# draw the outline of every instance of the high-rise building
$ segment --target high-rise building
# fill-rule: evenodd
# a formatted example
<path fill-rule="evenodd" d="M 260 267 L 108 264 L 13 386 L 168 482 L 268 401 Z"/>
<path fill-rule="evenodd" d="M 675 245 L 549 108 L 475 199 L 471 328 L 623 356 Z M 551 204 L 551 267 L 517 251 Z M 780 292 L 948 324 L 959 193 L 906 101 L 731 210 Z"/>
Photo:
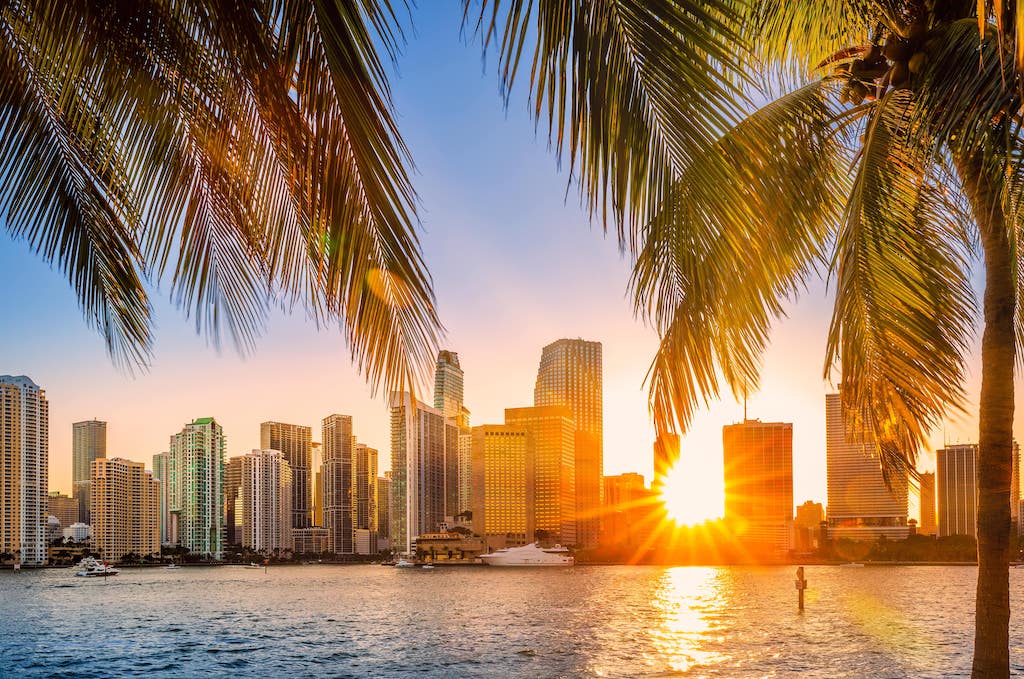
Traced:
<path fill-rule="evenodd" d="M 386 471 L 383 476 L 377 478 L 378 489 L 378 501 L 377 505 L 378 515 L 378 543 L 380 548 L 384 549 L 382 542 L 384 539 L 390 541 L 391 509 L 391 490 L 392 486 L 391 477 L 391 471 Z"/>
<path fill-rule="evenodd" d="M 785 552 L 792 548 L 793 503 L 792 423 L 746 420 L 741 423 L 723 426 L 724 485 L 725 489 L 725 521 L 743 542 L 774 551 Z"/>
<path fill-rule="evenodd" d="M 576 424 L 575 463 L 577 508 L 576 513 L 577 544 L 582 547 L 593 547 L 599 541 L 603 483 L 603 402 L 602 343 L 578 339 L 561 339 L 543 348 L 535 386 L 534 406 L 567 406 Z"/>
<path fill-rule="evenodd" d="M 850 428 L 839 394 L 827 394 L 826 399 L 827 504 L 829 537 L 869 540 L 873 541 L 884 535 L 889 539 L 905 539 L 909 533 L 908 518 L 914 514 L 912 507 L 917 493 L 907 472 L 893 471 L 890 475 L 891 488 L 887 486 L 883 477 L 879 459 L 874 454 L 874 442 L 870 431 L 855 431 Z"/>
<path fill-rule="evenodd" d="M 656 493 L 660 493 L 668 474 L 677 464 L 680 454 L 680 438 L 679 434 L 663 433 L 658 436 L 653 445 L 654 473 L 652 488 Z"/>
<path fill-rule="evenodd" d="M 420 534 L 436 531 L 445 518 L 445 443 L 446 423 L 443 413 L 414 399 L 407 393 L 393 393 L 390 400 L 390 414 L 392 484 L 391 491 L 392 499 L 390 532 L 392 549 L 403 553 L 411 552 L 413 540 Z"/>
<path fill-rule="evenodd" d="M 291 468 L 293 488 L 291 495 L 293 504 L 292 513 L 292 528 L 310 527 L 312 519 L 312 495 L 311 486 L 312 448 L 311 427 L 275 422 L 263 422 L 260 427 L 262 449 L 280 451 Z"/>
<path fill-rule="evenodd" d="M 458 456 L 458 491 L 456 515 L 472 510 L 472 432 L 468 425 L 468 411 L 466 411 L 467 427 L 460 427 L 457 456 Z"/>
<path fill-rule="evenodd" d="M 378 498 L 378 450 L 357 442 L 354 447 L 353 476 L 355 485 L 353 495 L 354 506 L 353 517 L 355 531 L 364 531 L 366 544 L 361 550 L 357 544 L 356 552 L 362 554 L 376 554 L 378 535 L 378 512 L 377 508 Z"/>
<path fill-rule="evenodd" d="M 57 491 L 50 491 L 48 497 L 48 510 L 50 515 L 57 518 L 62 528 L 68 528 L 73 524 L 79 522 L 79 508 L 77 500 L 71 496 L 65 495 Z"/>
<path fill-rule="evenodd" d="M 354 553 L 353 499 L 352 495 L 354 484 L 352 465 L 353 459 L 353 448 L 352 417 L 347 415 L 333 414 L 322 420 L 323 478 L 323 520 L 329 536 L 329 551 L 339 554 L 346 555 Z"/>
<path fill-rule="evenodd" d="M 224 542 L 224 469 L 226 438 L 220 425 L 211 417 L 196 419 L 170 438 L 168 473 L 170 481 L 170 510 L 178 537 L 178 544 L 193 553 L 205 555 L 217 560 L 222 559 Z"/>
<path fill-rule="evenodd" d="M 47 504 L 48 480 L 48 403 L 44 391 L 26 376 L 0 375 L 0 552 L 13 553 L 22 565 L 44 565 L 47 558 L 46 531 L 49 514 Z"/>
<path fill-rule="evenodd" d="M 322 444 L 319 442 L 312 442 L 311 447 L 312 512 L 312 525 L 319 527 L 323 527 L 323 477 L 322 473 L 323 465 L 323 457 Z"/>
<path fill-rule="evenodd" d="M 917 532 L 923 535 L 936 535 L 937 529 L 936 484 L 936 480 L 935 473 L 920 473 L 920 496 L 921 500 L 920 519 Z"/>
<path fill-rule="evenodd" d="M 89 486 L 91 474 L 91 467 L 93 460 L 106 457 L 107 429 L 107 422 L 93 420 L 73 423 L 72 452 L 73 463 L 72 476 L 72 495 L 79 500 L 79 514 L 83 522 L 90 523 L 90 501 L 91 495 Z"/>
<path fill-rule="evenodd" d="M 116 562 L 131 553 L 139 557 L 160 554 L 159 530 L 159 506 L 160 484 L 145 467 L 144 463 L 118 458 L 97 457 L 92 463 L 91 476 L 91 490 L 92 524 L 91 547 L 100 554 L 103 559 Z"/>
<path fill-rule="evenodd" d="M 977 508 L 977 465 L 978 447 L 975 443 L 964 445 L 949 445 L 936 451 L 936 489 L 938 512 L 938 533 L 940 537 L 954 535 L 976 536 Z"/>
<path fill-rule="evenodd" d="M 274 450 L 253 450 L 248 454 L 233 459 L 240 459 L 241 477 L 236 511 L 241 517 L 242 536 L 241 544 L 246 548 L 269 555 L 277 551 L 292 550 L 292 528 L 294 521 L 294 503 L 291 497 L 294 487 L 290 466 L 281 452 Z"/>
<path fill-rule="evenodd" d="M 473 531 L 484 537 L 488 547 L 496 548 L 533 542 L 535 538 L 534 516 L 535 476 L 531 438 L 525 429 L 508 425 L 483 425 L 472 428 L 473 444 Z"/>
<path fill-rule="evenodd" d="M 808 500 L 796 507 L 796 515 L 794 521 L 794 547 L 799 552 L 807 552 L 819 547 L 820 530 L 821 523 L 825 521 L 825 511 L 822 504 Z"/>
<path fill-rule="evenodd" d="M 434 409 L 442 414 L 445 419 L 445 489 L 444 516 L 454 516 L 469 509 L 467 491 L 471 486 L 471 461 L 465 458 L 471 454 L 471 433 L 469 429 L 469 411 L 464 404 L 464 372 L 461 368 L 457 352 L 442 349 L 437 356 L 434 390 Z"/>
<path fill-rule="evenodd" d="M 605 476 L 603 480 L 605 509 L 602 528 L 602 544 L 617 546 L 629 546 L 638 551 L 651 546 L 651 536 L 657 524 L 657 505 L 654 499 L 654 491 L 646 486 L 644 477 L 637 473 L 626 473 L 618 475 Z"/>
<path fill-rule="evenodd" d="M 159 539 L 161 544 L 176 544 L 177 536 L 172 530 L 172 522 L 170 510 L 169 455 L 166 451 L 152 455 L 152 473 L 154 480 L 159 481 Z"/>
<path fill-rule="evenodd" d="M 505 424 L 527 431 L 532 438 L 534 481 L 534 525 L 538 535 L 548 537 L 565 545 L 573 545 L 577 543 L 576 524 L 575 424 L 570 410 L 565 406 L 537 406 L 521 408 L 506 408 L 505 413 Z"/>
<path fill-rule="evenodd" d="M 458 419 L 462 413 L 464 397 L 464 373 L 460 366 L 457 352 L 443 350 L 438 353 L 435 372 L 434 408 L 446 418 Z"/>
<path fill-rule="evenodd" d="M 225 545 L 243 546 L 243 533 L 244 527 L 240 501 L 241 488 L 243 481 L 243 456 L 234 456 L 226 460 L 224 471 Z M 292 516 L 290 509 L 288 517 Z"/>
<path fill-rule="evenodd" d="M 1020 446 L 1015 440 L 1013 443 L 1011 463 L 1011 495 L 1010 499 L 1011 511 L 1011 522 L 1015 529 L 1018 536 L 1021 534 L 1020 529 L 1021 520 L 1020 511 L 1020 501 L 1021 497 L 1020 486 Z"/>

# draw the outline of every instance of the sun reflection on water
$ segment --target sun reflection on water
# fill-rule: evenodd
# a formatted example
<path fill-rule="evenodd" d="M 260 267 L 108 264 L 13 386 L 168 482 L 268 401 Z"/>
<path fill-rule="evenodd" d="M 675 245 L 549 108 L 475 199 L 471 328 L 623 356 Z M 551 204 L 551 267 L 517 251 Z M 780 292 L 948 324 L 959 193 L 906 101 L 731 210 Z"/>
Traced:
<path fill-rule="evenodd" d="M 652 603 L 659 618 L 651 628 L 650 635 L 654 646 L 663 657 L 664 662 L 675 672 L 687 672 L 695 667 L 717 664 L 728 660 L 727 656 L 713 649 L 711 645 L 721 640 L 721 625 L 717 622 L 715 613 L 720 609 L 727 585 L 720 578 L 719 570 L 714 568 L 682 567 L 665 570 Z"/>

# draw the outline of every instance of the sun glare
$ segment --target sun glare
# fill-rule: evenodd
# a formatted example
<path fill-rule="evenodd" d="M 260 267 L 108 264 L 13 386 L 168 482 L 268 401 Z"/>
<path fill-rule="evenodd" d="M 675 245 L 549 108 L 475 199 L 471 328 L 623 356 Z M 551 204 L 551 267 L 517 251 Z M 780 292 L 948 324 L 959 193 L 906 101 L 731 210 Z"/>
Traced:
<path fill-rule="evenodd" d="M 681 459 L 666 475 L 661 494 L 669 518 L 680 524 L 695 525 L 711 520 L 719 518 L 723 515 L 724 501 L 723 481 L 720 477 L 712 478 L 696 465 L 685 465 Z"/>

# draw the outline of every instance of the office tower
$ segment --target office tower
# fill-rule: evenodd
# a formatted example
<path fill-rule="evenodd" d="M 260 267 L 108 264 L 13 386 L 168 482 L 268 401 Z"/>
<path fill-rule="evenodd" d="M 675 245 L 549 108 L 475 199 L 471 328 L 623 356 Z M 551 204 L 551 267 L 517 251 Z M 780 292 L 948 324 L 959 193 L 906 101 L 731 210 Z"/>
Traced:
<path fill-rule="evenodd" d="M 227 545 L 239 546 L 243 545 L 243 517 L 240 502 L 240 495 L 243 478 L 243 456 L 235 456 L 228 459 L 224 466 L 224 497 L 225 517 L 224 521 L 225 541 Z M 292 516 L 290 509 L 288 516 Z"/>
<path fill-rule="evenodd" d="M 535 386 L 534 406 L 567 406 L 576 424 L 575 460 L 576 518 L 577 544 L 582 547 L 594 547 L 599 540 L 603 481 L 603 424 L 602 343 L 581 340 L 561 339 L 543 348 Z"/>
<path fill-rule="evenodd" d="M 472 511 L 472 432 L 468 426 L 459 429 L 458 458 L 458 486 L 456 515 Z M 466 419 L 468 423 L 468 410 Z"/>
<path fill-rule="evenodd" d="M 905 539 L 909 532 L 908 523 L 915 492 L 908 473 L 895 470 L 890 474 L 892 488 L 887 487 L 883 478 L 879 460 L 875 455 L 873 437 L 869 431 L 851 430 L 844 414 L 840 394 L 827 394 L 826 400 L 827 507 L 830 538 L 847 538 L 873 541 L 884 535 L 889 539 Z"/>
<path fill-rule="evenodd" d="M 176 544 L 177 540 L 176 534 L 172 533 L 172 523 L 170 511 L 169 455 L 166 451 L 152 455 L 152 472 L 154 480 L 159 481 L 159 539 L 161 544 Z"/>
<path fill-rule="evenodd" d="M 323 463 L 322 443 L 318 442 L 312 442 L 311 449 L 312 516 L 311 520 L 313 525 L 319 527 L 323 527 L 323 477 L 322 473 Z"/>
<path fill-rule="evenodd" d="M 534 522 L 536 534 L 547 537 L 564 545 L 573 545 L 577 543 L 576 524 L 575 424 L 570 411 L 566 406 L 538 406 L 505 409 L 505 424 L 527 431 L 532 439 L 534 478 Z"/>
<path fill-rule="evenodd" d="M 918 533 L 924 535 L 935 535 L 937 530 L 936 487 L 936 480 L 935 473 L 920 473 L 920 490 L 921 498 L 920 521 L 918 527 Z"/>
<path fill-rule="evenodd" d="M 48 473 L 48 403 L 44 391 L 26 376 L 0 375 L 0 553 L 13 553 L 22 565 L 44 565 L 47 558 L 46 544 Z"/>
<path fill-rule="evenodd" d="M 420 534 L 436 531 L 445 518 L 445 419 L 442 412 L 413 399 L 408 393 L 392 393 L 390 402 L 391 462 L 392 469 L 391 545 L 395 552 L 410 553 L 413 540 Z"/>
<path fill-rule="evenodd" d="M 434 409 L 442 414 L 445 419 L 445 489 L 444 516 L 453 517 L 469 508 L 464 505 L 466 485 L 471 485 L 471 468 L 465 467 L 465 457 L 471 449 L 471 434 L 469 430 L 469 411 L 464 404 L 464 375 L 456 352 L 443 350 L 438 353 L 435 373 L 434 396 Z"/>
<path fill-rule="evenodd" d="M 445 517 L 453 517 L 459 513 L 460 472 L 459 457 L 460 442 L 462 432 L 455 419 L 451 418 L 445 418 L 444 433 L 444 506 L 443 513 Z"/>
<path fill-rule="evenodd" d="M 744 543 L 756 545 L 769 550 L 785 552 L 792 548 L 793 500 L 792 423 L 746 421 L 723 427 L 724 484 L 725 490 L 725 520 Z"/>
<path fill-rule="evenodd" d="M 72 454 L 73 460 L 72 495 L 79 499 L 79 514 L 82 521 L 90 524 L 90 499 L 91 495 L 89 487 L 91 472 L 91 465 L 94 460 L 106 457 L 106 445 L 107 423 L 102 421 L 94 420 L 73 423 Z"/>
<path fill-rule="evenodd" d="M 73 524 L 79 522 L 79 508 L 77 500 L 71 496 L 65 495 L 57 491 L 50 491 L 48 497 L 48 511 L 50 515 L 57 518 L 62 528 L 68 528 Z"/>
<path fill-rule="evenodd" d="M 329 536 L 329 551 L 339 554 L 345 555 L 354 553 L 354 531 L 352 511 L 353 505 L 352 491 L 354 483 L 352 470 L 353 452 L 352 418 L 346 415 L 332 414 L 322 420 L 323 480 L 323 520 Z"/>
<path fill-rule="evenodd" d="M 462 413 L 464 396 L 464 373 L 459 364 L 458 353 L 442 349 L 438 355 L 436 363 L 434 393 L 434 408 L 448 418 L 458 419 Z"/>
<path fill-rule="evenodd" d="M 390 540 L 391 508 L 391 490 L 392 486 L 391 477 L 391 471 L 386 471 L 383 476 L 378 477 L 377 481 L 378 539 L 380 548 L 384 549 L 383 540 Z"/>
<path fill-rule="evenodd" d="M 977 504 L 977 484 L 976 480 L 978 447 L 975 443 L 965 445 L 949 445 L 936 451 L 936 473 L 935 477 L 938 512 L 938 535 L 941 537 L 953 535 L 976 536 Z"/>
<path fill-rule="evenodd" d="M 92 462 L 91 475 L 91 505 L 92 509 L 91 546 L 105 560 L 115 562 L 130 554 L 140 557 L 159 554 L 160 550 L 159 531 L 159 506 L 160 484 L 145 467 L 144 463 L 118 458 L 99 457 Z"/>
<path fill-rule="evenodd" d="M 534 477 L 532 442 L 526 430 L 519 427 L 504 425 L 483 425 L 472 428 L 473 482 L 473 531 L 484 538 L 488 547 L 495 548 L 532 543 L 535 538 L 534 515 Z"/>
<path fill-rule="evenodd" d="M 794 521 L 794 548 L 799 552 L 810 552 L 818 547 L 821 534 L 821 525 L 825 520 L 825 511 L 822 504 L 808 500 L 796 507 L 796 513 Z"/>
<path fill-rule="evenodd" d="M 377 554 L 378 524 L 377 508 L 378 496 L 378 451 L 361 443 L 356 443 L 354 448 L 353 474 L 355 486 L 353 494 L 354 509 L 353 517 L 355 531 L 365 531 L 366 544 L 362 550 L 356 549 L 359 554 Z"/>
<path fill-rule="evenodd" d="M 267 555 L 292 549 L 292 529 L 295 514 L 292 494 L 294 487 L 290 466 L 281 452 L 274 450 L 253 450 L 248 454 L 231 459 L 240 461 L 241 475 L 236 512 L 241 518 L 241 543 L 244 547 Z"/>
<path fill-rule="evenodd" d="M 170 437 L 168 473 L 170 480 L 170 510 L 178 537 L 178 544 L 192 552 L 219 560 L 223 558 L 224 535 L 224 468 L 226 440 L 222 427 L 212 417 L 198 418 Z"/>
<path fill-rule="evenodd" d="M 312 514 L 311 507 L 312 497 L 311 488 L 312 448 L 311 427 L 275 422 L 263 422 L 260 427 L 262 449 L 280 451 L 291 468 L 293 482 L 292 499 L 292 528 L 304 528 L 311 526 Z"/>
<path fill-rule="evenodd" d="M 658 436 L 653 445 L 654 473 L 652 488 L 655 492 L 660 493 L 666 477 L 677 464 L 680 453 L 680 436 L 676 434 L 663 433 Z"/>
<path fill-rule="evenodd" d="M 657 504 L 654 498 L 654 491 L 646 486 L 644 477 L 636 472 L 603 477 L 605 510 L 602 528 L 602 544 L 623 546 L 628 545 L 634 548 L 649 547 L 651 535 L 658 523 Z"/>

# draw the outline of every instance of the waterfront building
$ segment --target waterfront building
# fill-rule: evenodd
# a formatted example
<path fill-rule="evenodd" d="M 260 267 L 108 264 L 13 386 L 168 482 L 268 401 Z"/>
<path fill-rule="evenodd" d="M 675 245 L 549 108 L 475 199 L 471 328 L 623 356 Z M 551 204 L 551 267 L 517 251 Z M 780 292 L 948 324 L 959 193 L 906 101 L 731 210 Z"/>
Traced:
<path fill-rule="evenodd" d="M 91 540 L 91 526 L 80 522 L 63 529 L 63 535 L 65 539 L 69 539 L 79 543 Z"/>
<path fill-rule="evenodd" d="M 56 516 L 49 514 L 46 526 L 46 542 L 49 547 L 56 539 L 62 539 L 62 529 L 60 521 Z"/>
<path fill-rule="evenodd" d="M 725 500 L 725 521 L 738 538 L 745 544 L 775 552 L 786 552 L 792 548 L 793 506 L 792 423 L 746 421 L 723 427 L 723 457 Z"/>
<path fill-rule="evenodd" d="M 46 531 L 49 513 L 47 507 L 48 477 L 48 423 L 49 410 L 45 392 L 27 376 L 0 375 L 0 553 L 15 554 L 22 565 L 44 565 L 47 558 Z"/>
<path fill-rule="evenodd" d="M 905 539 L 909 533 L 908 518 L 916 513 L 913 506 L 919 499 L 919 493 L 907 471 L 893 470 L 890 476 L 891 488 L 886 485 L 878 458 L 875 454 L 873 435 L 865 429 L 852 429 L 844 412 L 839 394 L 827 394 L 826 399 L 826 443 L 828 526 L 830 539 L 844 538 L 873 541 L 883 536 L 889 539 Z"/>
<path fill-rule="evenodd" d="M 91 476 L 91 500 L 90 505 L 92 509 L 91 546 L 106 561 L 119 562 L 125 555 L 132 554 L 138 557 L 160 554 L 159 525 L 159 505 L 160 485 L 145 468 L 145 464 L 120 458 L 100 457 L 92 461 Z"/>
<path fill-rule="evenodd" d="M 243 456 L 236 456 L 228 459 L 225 464 L 224 469 L 225 544 L 240 547 L 243 543 L 243 517 L 240 504 L 240 495 L 243 478 Z M 291 516 L 291 509 L 288 514 Z"/>
<path fill-rule="evenodd" d="M 378 497 L 378 451 L 362 443 L 356 443 L 354 447 L 353 473 L 355 485 L 353 496 L 354 507 L 353 518 L 357 541 L 355 554 L 377 554 L 378 524 L 378 513 L 377 509 Z"/>
<path fill-rule="evenodd" d="M 70 496 L 63 494 L 58 491 L 50 491 L 48 495 L 48 508 L 49 514 L 57 518 L 62 528 L 66 528 L 79 521 L 79 508 L 77 500 Z"/>
<path fill-rule="evenodd" d="M 312 493 L 311 489 L 312 451 L 311 427 L 277 422 L 265 422 L 260 424 L 261 449 L 280 451 L 291 468 L 293 488 L 291 494 L 292 504 L 292 528 L 310 527 L 312 519 Z"/>
<path fill-rule="evenodd" d="M 657 506 L 653 489 L 647 488 L 644 476 L 637 473 L 625 473 L 617 475 L 604 476 L 603 481 L 603 492 L 605 504 L 602 529 L 602 545 L 627 546 L 636 549 L 650 546 L 650 538 L 656 522 Z"/>
<path fill-rule="evenodd" d="M 377 508 L 378 512 L 378 547 L 380 551 L 390 548 L 391 505 L 392 505 L 391 492 L 392 484 L 391 477 L 392 471 L 385 471 L 384 476 L 378 477 L 377 482 L 378 488 L 377 492 L 378 496 Z"/>
<path fill-rule="evenodd" d="M 446 423 L 443 413 L 413 398 L 407 393 L 392 393 L 390 400 L 391 463 L 392 469 L 390 532 L 392 549 L 398 552 L 411 553 L 413 538 L 421 534 L 435 531 L 445 518 L 445 445 Z"/>
<path fill-rule="evenodd" d="M 196 419 L 170 438 L 169 448 L 170 510 L 178 538 L 178 544 L 191 552 L 219 560 L 223 558 L 224 535 L 224 468 L 226 440 L 222 427 L 211 417 Z"/>
<path fill-rule="evenodd" d="M 291 496 L 294 486 L 290 465 L 280 451 L 255 449 L 247 454 L 231 460 L 240 459 L 241 476 L 236 511 L 241 517 L 241 543 L 245 548 L 268 555 L 293 549 L 292 532 L 294 520 L 294 503 Z"/>
<path fill-rule="evenodd" d="M 464 420 L 467 426 L 459 428 L 458 455 L 458 486 L 456 515 L 472 511 L 472 433 L 469 427 L 469 412 L 464 409 Z"/>
<path fill-rule="evenodd" d="M 564 545 L 573 545 L 577 544 L 576 517 L 575 423 L 568 407 L 564 406 L 536 406 L 505 409 L 505 424 L 527 431 L 532 440 L 534 479 L 534 527 L 538 534 Z"/>
<path fill-rule="evenodd" d="M 796 507 L 796 513 L 794 521 L 794 547 L 799 552 L 808 552 L 818 547 L 821 536 L 821 525 L 825 520 L 825 510 L 822 504 L 808 500 Z"/>
<path fill-rule="evenodd" d="M 177 544 L 177 535 L 172 530 L 172 520 L 170 511 L 169 455 L 166 451 L 152 455 L 152 470 L 153 478 L 160 483 L 159 510 L 159 534 L 160 544 Z"/>
<path fill-rule="evenodd" d="M 936 488 L 938 512 L 938 533 L 940 537 L 955 535 L 976 536 L 977 506 L 977 466 L 978 444 L 963 444 L 961 445 L 949 445 L 936 451 Z"/>
<path fill-rule="evenodd" d="M 489 547 L 494 549 L 530 543 L 535 540 L 534 516 L 535 474 L 532 441 L 527 431 L 521 427 L 506 425 L 483 425 L 472 428 L 473 472 L 473 532 L 484 537 Z"/>
<path fill-rule="evenodd" d="M 923 535 L 937 535 L 937 510 L 936 487 L 936 477 L 934 472 L 931 473 L 921 473 L 919 478 L 921 503 L 920 516 L 917 532 Z"/>
<path fill-rule="evenodd" d="M 296 554 L 314 554 L 321 555 L 330 551 L 329 546 L 330 539 L 327 529 L 322 527 L 311 527 L 302 529 L 292 529 L 292 551 Z"/>
<path fill-rule="evenodd" d="M 471 536 L 456 532 L 438 531 L 440 532 L 421 534 L 416 541 L 416 549 L 418 557 L 431 561 L 447 561 L 472 562 L 487 550 L 483 538 L 475 535 Z"/>
<path fill-rule="evenodd" d="M 603 472 L 603 386 L 602 343 L 577 339 L 560 339 L 543 348 L 534 391 L 534 406 L 564 406 L 569 408 L 576 426 L 575 457 L 576 527 L 578 547 L 596 546 L 600 533 L 600 513 L 602 508 Z"/>
<path fill-rule="evenodd" d="M 323 457 L 322 444 L 319 442 L 311 442 L 311 459 L 312 507 L 312 517 L 311 521 L 313 526 L 323 527 L 323 477 L 322 473 L 323 465 Z"/>
<path fill-rule="evenodd" d="M 90 501 L 91 495 L 89 486 L 91 474 L 91 467 L 93 460 L 106 457 L 107 435 L 107 422 L 94 420 L 73 423 L 72 444 L 72 495 L 79 500 L 79 517 L 86 523 L 90 523 Z"/>
<path fill-rule="evenodd" d="M 654 442 L 653 447 L 654 477 L 652 483 L 652 489 L 659 495 L 664 485 L 665 479 L 677 463 L 680 455 L 680 435 L 665 432 L 660 434 Z"/>
<path fill-rule="evenodd" d="M 329 551 L 339 555 L 354 554 L 353 496 L 354 480 L 352 465 L 353 459 L 353 434 L 351 415 L 332 414 L 322 420 L 323 472 L 323 522 L 329 536 Z"/>
<path fill-rule="evenodd" d="M 442 349 L 437 356 L 434 389 L 434 409 L 442 414 L 445 419 L 445 485 L 444 516 L 454 516 L 469 509 L 468 493 L 471 486 L 471 450 L 472 440 L 469 425 L 470 411 L 464 406 L 464 372 L 461 368 L 457 352 Z"/>

